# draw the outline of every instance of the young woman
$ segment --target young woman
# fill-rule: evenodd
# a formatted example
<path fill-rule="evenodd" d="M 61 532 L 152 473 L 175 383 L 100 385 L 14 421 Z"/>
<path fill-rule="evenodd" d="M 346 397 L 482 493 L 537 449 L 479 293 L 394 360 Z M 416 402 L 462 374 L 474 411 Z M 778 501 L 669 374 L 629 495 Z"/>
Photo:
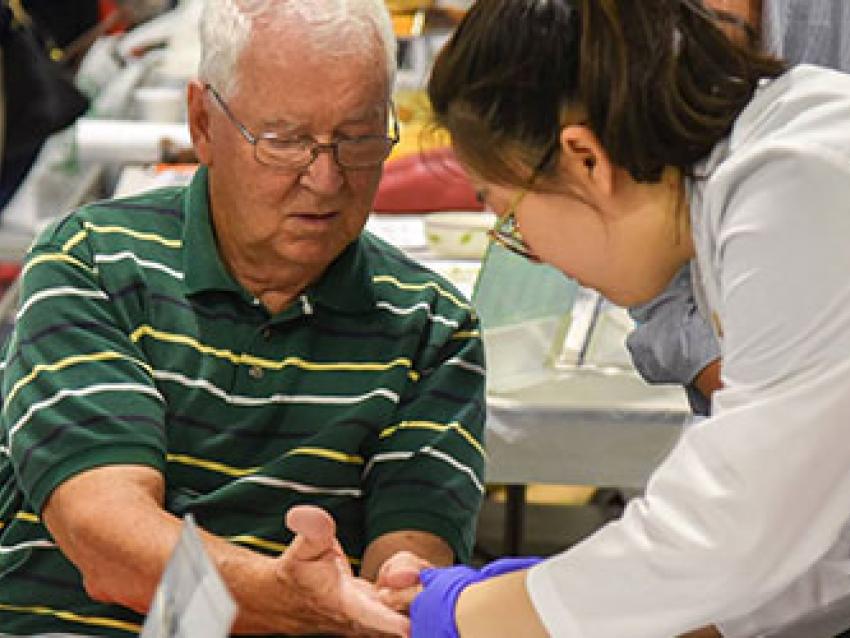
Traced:
<path fill-rule="evenodd" d="M 714 395 L 714 416 L 689 430 L 650 480 L 644 497 L 631 502 L 622 518 L 565 553 L 525 569 L 530 561 L 492 565 L 478 573 L 465 567 L 422 572 L 424 589 L 411 606 L 413 636 L 615 638 L 665 638 L 716 622 L 725 635 L 764 635 L 790 620 L 819 610 L 850 594 L 850 533 L 850 245 L 850 76 L 805 65 L 787 72 L 781 63 L 733 44 L 698 0 L 478 0 L 436 61 L 428 91 L 439 123 L 450 132 L 456 152 L 501 218 L 494 236 L 517 251 L 549 263 L 624 307 L 641 304 L 660 294 L 683 264 L 695 258 L 694 284 L 700 309 L 722 342 L 723 388 Z"/>

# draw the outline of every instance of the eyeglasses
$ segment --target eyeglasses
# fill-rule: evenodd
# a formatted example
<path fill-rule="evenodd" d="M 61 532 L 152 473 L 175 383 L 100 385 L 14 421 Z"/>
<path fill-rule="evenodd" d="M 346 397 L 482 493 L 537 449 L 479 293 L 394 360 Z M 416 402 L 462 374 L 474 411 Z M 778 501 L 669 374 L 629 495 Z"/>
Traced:
<path fill-rule="evenodd" d="M 531 261 L 539 262 L 540 258 L 535 255 L 522 236 L 516 217 L 517 210 L 523 200 L 530 190 L 540 174 L 547 165 L 551 161 L 560 145 L 560 140 L 558 137 L 549 145 L 541 158 L 534 168 L 525 188 L 520 191 L 512 201 L 505 212 L 497 220 L 495 226 L 487 233 L 492 240 L 508 250 Z"/>
<path fill-rule="evenodd" d="M 516 219 L 516 211 L 530 189 L 526 188 L 520 191 L 513 199 L 505 213 L 498 218 L 495 225 L 488 233 L 492 240 L 508 250 L 524 258 L 534 261 L 540 260 L 532 251 L 523 238 Z"/>
<path fill-rule="evenodd" d="M 343 169 L 364 169 L 375 168 L 384 162 L 400 139 L 399 124 L 395 114 L 394 105 L 390 101 L 390 109 L 393 125 L 393 136 L 370 135 L 347 138 L 328 143 L 320 143 L 309 137 L 291 139 L 279 137 L 276 133 L 269 132 L 257 134 L 252 133 L 242 122 L 237 119 L 220 95 L 209 83 L 204 86 L 210 92 L 221 109 L 249 144 L 253 146 L 255 159 L 263 165 L 293 171 L 304 171 L 316 160 L 320 152 L 328 151 L 332 153 L 335 161 Z"/>

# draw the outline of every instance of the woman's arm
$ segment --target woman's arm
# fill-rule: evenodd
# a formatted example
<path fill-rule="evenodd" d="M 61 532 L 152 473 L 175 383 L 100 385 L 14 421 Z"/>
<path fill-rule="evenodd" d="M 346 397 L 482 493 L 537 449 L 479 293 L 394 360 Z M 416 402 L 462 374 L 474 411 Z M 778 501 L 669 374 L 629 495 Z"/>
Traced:
<path fill-rule="evenodd" d="M 533 606 L 525 585 L 528 571 L 523 570 L 481 582 L 470 586 L 461 593 L 456 609 L 456 621 L 460 636 L 464 638 L 488 638 L 516 636 L 527 638 L 547 638 L 549 635 L 540 620 Z M 498 613 L 493 613 L 493 609 L 499 609 Z"/>

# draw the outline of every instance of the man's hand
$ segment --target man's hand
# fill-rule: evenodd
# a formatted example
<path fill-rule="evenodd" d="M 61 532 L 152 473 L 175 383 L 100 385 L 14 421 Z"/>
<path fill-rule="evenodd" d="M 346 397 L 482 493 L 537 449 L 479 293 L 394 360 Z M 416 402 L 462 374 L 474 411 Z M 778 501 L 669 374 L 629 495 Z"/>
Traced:
<path fill-rule="evenodd" d="M 419 575 L 422 570 L 433 567 L 431 563 L 407 551 L 401 551 L 382 564 L 376 581 L 381 601 L 386 605 L 398 611 L 408 613 L 412 601 L 422 590 Z"/>
<path fill-rule="evenodd" d="M 377 592 L 367 580 L 355 579 L 335 537 L 335 526 L 330 516 L 316 508 L 294 508 L 286 519 L 297 535 L 289 550 L 277 558 L 259 554 L 200 529 L 204 545 L 240 608 L 232 632 L 236 634 L 325 634 L 374 638 L 406 635 L 408 620 L 377 602 Z M 140 466 L 109 466 L 80 473 L 59 486 L 53 493 L 43 511 L 43 520 L 61 549 L 80 571 L 88 594 L 95 600 L 121 605 L 146 614 L 165 565 L 179 537 L 182 521 L 162 509 L 165 490 L 164 478 L 156 469 Z M 111 525 L 102 525 L 107 514 Z"/>
<path fill-rule="evenodd" d="M 378 635 L 409 636 L 409 620 L 382 603 L 375 587 L 366 580 L 354 577 L 347 560 L 335 536 L 335 524 L 331 516 L 319 508 L 310 506 L 297 506 L 287 513 L 286 524 L 297 536 L 280 560 L 277 574 L 287 587 L 299 592 L 310 613 L 314 613 L 328 618 L 336 627 L 331 629 L 348 635 L 367 636 Z"/>

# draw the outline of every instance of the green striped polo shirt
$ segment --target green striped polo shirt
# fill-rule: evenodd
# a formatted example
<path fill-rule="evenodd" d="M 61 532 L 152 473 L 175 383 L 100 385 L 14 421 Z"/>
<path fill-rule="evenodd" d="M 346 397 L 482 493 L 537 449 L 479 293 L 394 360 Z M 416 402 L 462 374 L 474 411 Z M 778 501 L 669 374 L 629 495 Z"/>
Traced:
<path fill-rule="evenodd" d="M 86 597 L 79 574 L 57 547 L 38 517 L 52 490 L 76 473 L 108 464 L 137 464 L 157 468 L 167 480 L 166 508 L 178 517 L 190 512 L 206 530 L 263 554 L 278 555 L 292 539 L 282 520 L 288 507 L 312 503 L 329 511 L 337 521 L 340 542 L 355 567 L 366 546 L 377 537 L 396 530 L 422 530 L 446 539 L 461 561 L 470 558 L 476 515 L 482 498 L 484 393 L 483 350 L 475 315 L 455 287 L 365 231 L 290 307 L 273 316 L 231 277 L 218 255 L 209 213 L 206 170 L 200 169 L 190 185 L 87 206 L 52 224 L 33 244 L 22 273 L 22 294 L 16 325 L 3 355 L 0 486 L 0 632 L 23 635 L 51 632 L 125 637 L 137 633 L 143 618 L 124 608 L 98 603 Z"/>

